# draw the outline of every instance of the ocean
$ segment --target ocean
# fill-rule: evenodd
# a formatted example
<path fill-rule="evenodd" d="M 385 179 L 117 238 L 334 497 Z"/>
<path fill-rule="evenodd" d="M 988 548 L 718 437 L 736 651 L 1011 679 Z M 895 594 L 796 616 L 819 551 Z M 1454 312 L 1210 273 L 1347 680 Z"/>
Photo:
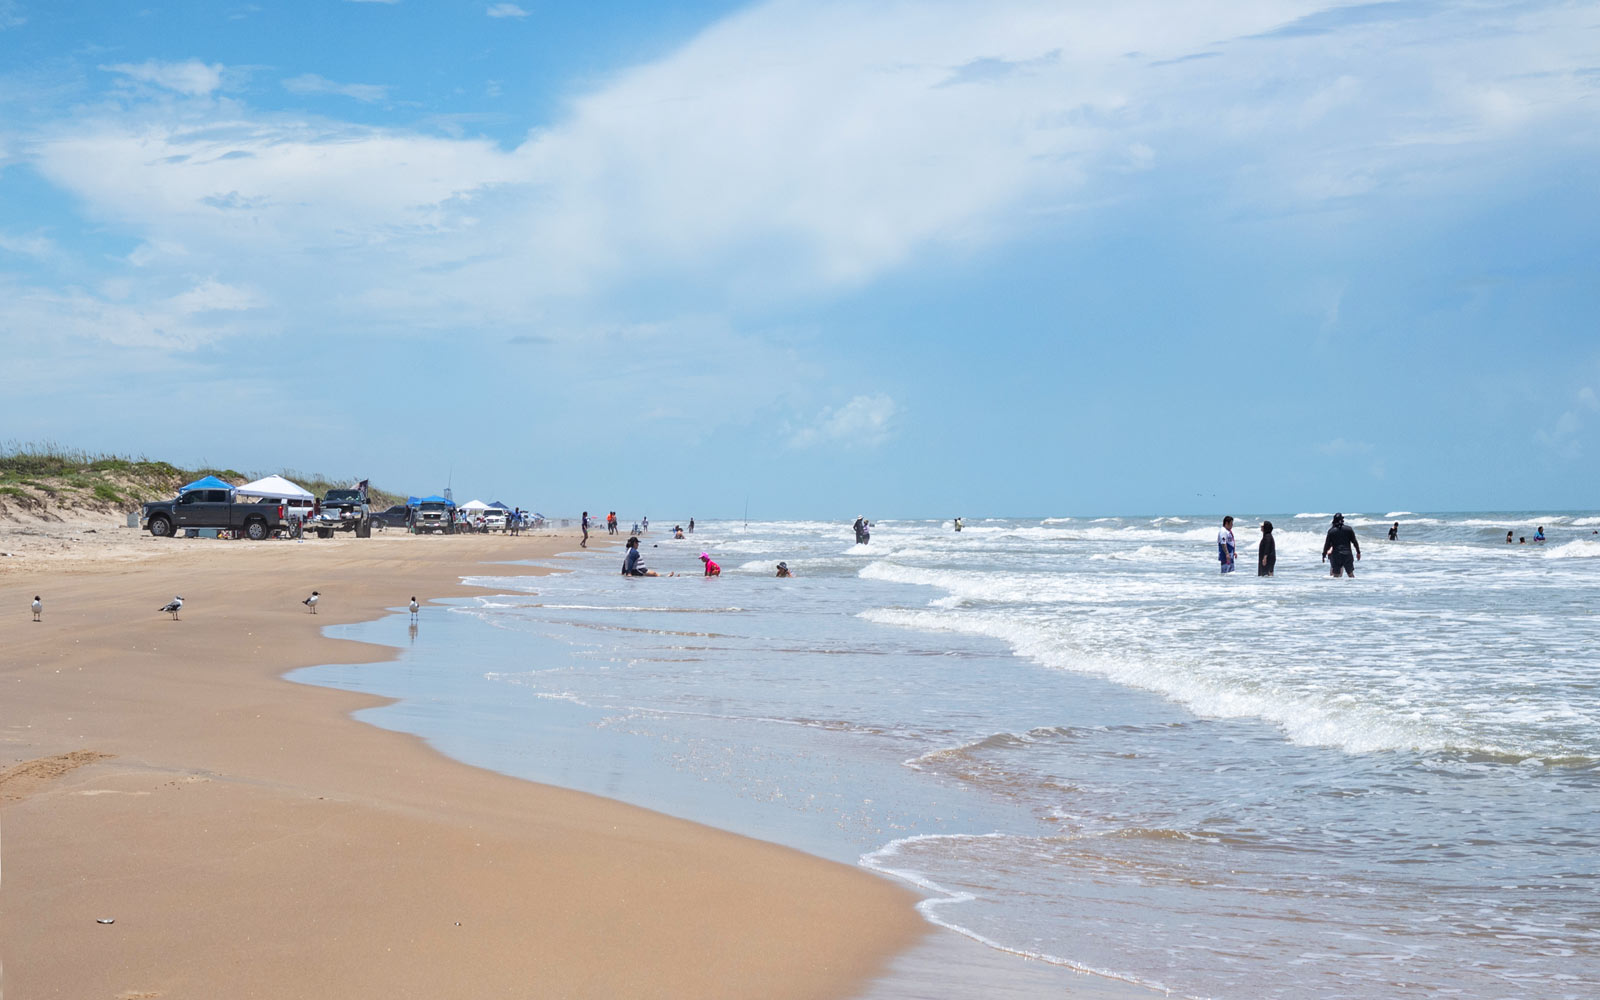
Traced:
<path fill-rule="evenodd" d="M 403 614 L 329 633 L 403 647 L 395 663 L 312 667 L 294 679 L 400 698 L 362 719 L 423 736 L 445 754 L 502 772 L 604 795 L 865 867 L 915 888 L 925 918 L 1022 966 L 1054 965 L 1189 998 L 1593 997 L 1600 994 L 1600 732 L 1600 517 L 1588 512 L 1346 514 L 1362 542 L 1355 580 L 1330 579 L 1318 556 L 1330 513 L 1265 514 L 1277 527 L 1277 576 L 1254 576 L 1259 514 L 1238 515 L 1239 573 L 1218 573 L 1215 516 L 993 519 L 876 522 L 869 545 L 854 545 L 848 522 L 704 522 L 683 542 L 654 530 L 642 539 L 645 564 L 685 578 L 622 579 L 620 550 L 592 550 L 558 562 L 568 573 L 532 578 L 518 564 L 468 579 L 500 594 L 427 608 L 415 629 Z M 699 578 L 701 550 L 724 566 L 721 579 Z M 779 559 L 799 575 L 775 579 Z"/>

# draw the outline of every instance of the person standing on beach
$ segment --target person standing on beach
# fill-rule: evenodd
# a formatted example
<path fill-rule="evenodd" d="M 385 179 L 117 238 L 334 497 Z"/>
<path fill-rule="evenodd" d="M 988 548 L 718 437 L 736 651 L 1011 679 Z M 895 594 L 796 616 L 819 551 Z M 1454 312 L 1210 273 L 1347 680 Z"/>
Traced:
<path fill-rule="evenodd" d="M 1234 518 L 1230 515 L 1224 517 L 1221 529 L 1218 534 L 1218 552 L 1221 574 L 1227 574 L 1233 572 L 1236 567 L 1236 550 L 1235 539 L 1232 529 Z"/>
<path fill-rule="evenodd" d="M 582 538 L 580 542 L 580 547 L 586 548 L 589 535 L 589 516 L 587 511 L 583 511 L 581 520 Z"/>
<path fill-rule="evenodd" d="M 1261 526 L 1262 537 L 1258 545 L 1258 577 L 1270 577 L 1274 575 L 1275 563 L 1275 540 L 1273 536 L 1273 524 L 1269 521 L 1265 521 Z"/>
<path fill-rule="evenodd" d="M 1359 545 L 1354 530 L 1345 524 L 1342 513 L 1336 513 L 1325 539 L 1323 551 L 1323 561 L 1331 561 L 1331 576 L 1339 578 L 1342 574 L 1354 579 L 1354 562 L 1361 558 Z M 1352 560 L 1352 547 L 1355 554 Z"/>

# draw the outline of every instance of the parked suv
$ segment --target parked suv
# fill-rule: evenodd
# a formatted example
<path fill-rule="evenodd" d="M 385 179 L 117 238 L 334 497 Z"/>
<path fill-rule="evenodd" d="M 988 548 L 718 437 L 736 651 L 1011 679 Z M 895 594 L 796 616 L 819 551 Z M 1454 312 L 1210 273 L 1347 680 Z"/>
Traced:
<path fill-rule="evenodd" d="M 392 506 L 381 512 L 374 513 L 372 517 L 375 524 L 380 530 L 390 528 L 409 529 L 411 522 L 411 508 L 403 504 Z"/>

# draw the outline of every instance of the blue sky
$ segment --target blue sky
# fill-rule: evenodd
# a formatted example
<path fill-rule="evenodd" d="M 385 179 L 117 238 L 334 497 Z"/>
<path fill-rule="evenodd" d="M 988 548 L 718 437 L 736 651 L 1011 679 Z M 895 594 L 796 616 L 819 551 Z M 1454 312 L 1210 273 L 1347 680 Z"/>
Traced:
<path fill-rule="evenodd" d="M 1600 10 L 1587 3 L 1144 2 L 697 3 L 357 2 L 0 3 L 0 436 L 198 463 L 362 476 L 399 490 L 491 497 L 553 513 L 605 508 L 662 519 L 739 515 L 813 517 L 1595 507 L 1600 417 Z"/>

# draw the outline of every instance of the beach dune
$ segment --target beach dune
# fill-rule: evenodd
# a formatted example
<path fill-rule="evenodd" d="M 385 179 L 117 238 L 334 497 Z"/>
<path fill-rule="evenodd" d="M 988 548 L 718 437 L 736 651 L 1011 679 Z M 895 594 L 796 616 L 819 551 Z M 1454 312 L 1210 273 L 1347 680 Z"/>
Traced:
<path fill-rule="evenodd" d="M 906 891 L 860 870 L 595 797 L 529 783 L 447 760 L 416 738 L 353 721 L 349 714 L 380 699 L 282 681 L 293 666 L 384 659 L 391 650 L 321 636 L 323 625 L 374 617 L 416 595 L 466 594 L 457 581 L 481 562 L 554 556 L 575 538 L 389 538 L 303 543 L 141 541 L 137 559 L 35 560 L 0 577 L 0 950 L 7 995 L 18 998 L 293 997 L 846 997 L 927 931 Z M 45 621 L 33 624 L 26 607 L 35 592 L 48 595 Z M 181 622 L 156 610 L 176 593 L 186 597 Z M 299 601 L 314 587 L 323 594 L 319 617 L 307 616 Z"/>

